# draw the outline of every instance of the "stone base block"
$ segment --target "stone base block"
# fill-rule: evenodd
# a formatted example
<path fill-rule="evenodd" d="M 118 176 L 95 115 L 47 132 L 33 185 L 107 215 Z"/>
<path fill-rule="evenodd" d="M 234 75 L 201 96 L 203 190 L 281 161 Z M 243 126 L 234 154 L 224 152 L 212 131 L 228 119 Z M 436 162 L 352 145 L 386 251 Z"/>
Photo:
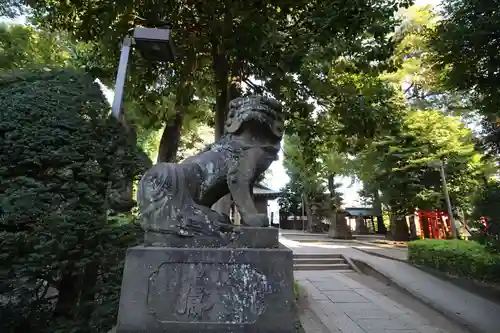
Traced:
<path fill-rule="evenodd" d="M 116 333 L 294 333 L 293 261 L 292 252 L 285 248 L 266 249 L 236 248 L 213 249 L 209 248 L 178 248 L 138 246 L 128 249 L 123 277 L 117 328 Z"/>
<path fill-rule="evenodd" d="M 177 235 L 151 232 L 151 231 L 146 232 L 145 237 L 145 244 L 148 246 L 160 246 L 190 248 L 219 248 L 223 247 L 236 248 L 277 248 L 279 245 L 279 229 L 270 227 L 234 227 L 234 231 L 222 237 L 210 237 L 206 236 L 200 237 L 181 237 Z"/>

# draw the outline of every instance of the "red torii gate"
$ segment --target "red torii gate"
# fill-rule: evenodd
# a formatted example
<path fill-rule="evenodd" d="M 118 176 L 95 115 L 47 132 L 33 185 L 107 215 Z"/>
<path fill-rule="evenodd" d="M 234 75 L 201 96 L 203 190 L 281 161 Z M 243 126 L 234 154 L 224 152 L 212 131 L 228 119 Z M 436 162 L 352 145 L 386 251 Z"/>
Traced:
<path fill-rule="evenodd" d="M 442 211 L 435 210 L 431 211 L 416 210 L 415 215 L 419 218 L 420 232 L 420 237 L 425 239 L 426 228 L 428 232 L 428 238 L 437 239 L 446 239 L 451 237 L 451 225 L 450 220 L 447 214 Z"/>

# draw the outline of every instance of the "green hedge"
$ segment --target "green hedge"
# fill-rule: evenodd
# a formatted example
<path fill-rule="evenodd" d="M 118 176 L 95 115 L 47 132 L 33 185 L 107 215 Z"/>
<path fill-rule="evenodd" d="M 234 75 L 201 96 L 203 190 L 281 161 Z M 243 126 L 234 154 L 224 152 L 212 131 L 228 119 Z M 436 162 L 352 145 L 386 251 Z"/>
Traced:
<path fill-rule="evenodd" d="M 475 280 L 493 283 L 500 283 L 500 255 L 489 251 L 485 246 L 473 241 L 451 240 L 419 240 L 408 243 L 408 253 L 409 261 L 414 264 L 426 266 L 452 275 Z"/>
<path fill-rule="evenodd" d="M 0 328 L 0 332 L 59 333 L 106 333 L 116 322 L 121 278 L 126 248 L 138 244 L 142 236 L 135 223 L 134 215 L 125 209 L 124 190 L 129 181 L 139 176 L 135 142 L 125 135 L 122 127 L 109 113 L 109 107 L 93 77 L 75 70 L 42 68 L 37 70 L 24 70 L 0 74 Z M 129 210 L 133 200 L 128 200 Z M 123 215 L 116 215 L 118 208 Z"/>

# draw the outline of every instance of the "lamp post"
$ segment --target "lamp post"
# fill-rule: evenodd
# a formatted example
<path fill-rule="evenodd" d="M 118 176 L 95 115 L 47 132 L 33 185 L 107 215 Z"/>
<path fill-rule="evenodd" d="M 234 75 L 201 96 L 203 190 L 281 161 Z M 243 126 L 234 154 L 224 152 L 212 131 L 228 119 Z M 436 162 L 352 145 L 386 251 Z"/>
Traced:
<path fill-rule="evenodd" d="M 301 203 L 302 213 L 301 217 L 302 223 L 302 230 L 304 233 L 305 229 L 305 223 L 304 219 L 305 215 L 305 203 L 304 194 L 302 194 L 301 197 Z"/>
<path fill-rule="evenodd" d="M 120 114 L 128 62 L 131 48 L 136 47 L 140 53 L 142 57 L 148 60 L 158 62 L 166 62 L 173 61 L 175 57 L 173 44 L 170 35 L 170 29 L 135 27 L 132 36 L 126 36 L 123 41 L 120 59 L 116 77 L 113 103 L 112 106 L 112 113 L 119 120 Z"/>
<path fill-rule="evenodd" d="M 443 186 L 443 190 L 447 206 L 448 213 L 450 221 L 452 232 L 452 236 L 454 239 L 458 238 L 457 228 L 455 222 L 453 215 L 451 203 L 448 191 L 445 172 L 444 167 L 444 165 L 442 161 L 436 161 L 428 163 L 428 166 L 432 167 L 439 168 L 442 182 Z"/>
<path fill-rule="evenodd" d="M 309 225 L 309 228 L 312 232 L 313 225 L 316 218 L 316 216 L 317 208 L 318 208 L 316 203 L 314 201 L 311 205 L 311 214 L 312 212 L 311 221 L 311 225 Z"/>

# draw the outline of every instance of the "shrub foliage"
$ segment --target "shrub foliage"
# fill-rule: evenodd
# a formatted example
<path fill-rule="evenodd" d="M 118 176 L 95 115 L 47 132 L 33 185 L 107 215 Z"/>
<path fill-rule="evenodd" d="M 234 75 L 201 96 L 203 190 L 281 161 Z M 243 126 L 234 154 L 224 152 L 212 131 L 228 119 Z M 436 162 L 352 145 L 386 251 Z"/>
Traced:
<path fill-rule="evenodd" d="M 419 240 L 408 243 L 408 253 L 409 261 L 414 264 L 430 267 L 452 275 L 486 282 L 496 283 L 500 283 L 500 255 L 491 251 L 485 246 L 473 241 L 451 240 Z"/>
<path fill-rule="evenodd" d="M 491 180 L 487 183 L 479 192 L 475 199 L 474 217 L 479 221 L 481 217 L 485 217 L 487 222 L 487 228 L 484 232 L 486 237 L 483 240 L 487 246 L 497 252 L 500 252 L 500 211 L 498 208 L 498 204 L 500 201 L 500 182 Z"/>
<path fill-rule="evenodd" d="M 131 179 L 140 172 L 135 148 L 113 118 L 98 86 L 90 76 L 73 70 L 43 68 L 39 70 L 14 72 L 0 77 L 0 245 L 2 250 L 0 254 L 0 332 L 102 332 L 110 328 L 115 320 L 125 248 L 137 242 L 138 234 L 133 224 L 123 222 L 131 219 L 131 214 L 123 214 L 121 219 L 113 217 L 109 188 L 126 178 Z"/>

